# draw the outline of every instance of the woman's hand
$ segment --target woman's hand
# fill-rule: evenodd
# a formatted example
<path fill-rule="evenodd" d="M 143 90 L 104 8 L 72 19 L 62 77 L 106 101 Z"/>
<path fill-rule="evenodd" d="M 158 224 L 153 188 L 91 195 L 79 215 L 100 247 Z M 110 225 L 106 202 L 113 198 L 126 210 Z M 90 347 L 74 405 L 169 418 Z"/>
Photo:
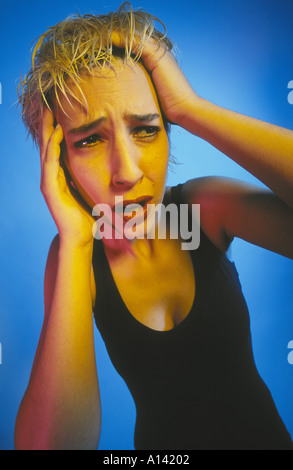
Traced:
<path fill-rule="evenodd" d="M 163 45 L 158 46 L 154 39 L 149 39 L 142 49 L 141 57 L 144 65 L 151 75 L 153 82 L 155 86 L 162 109 L 168 121 L 173 124 L 182 125 L 182 116 L 184 116 L 191 102 L 197 99 L 198 97 L 187 80 L 176 61 L 171 52 L 167 50 Z M 124 39 L 115 31 L 112 35 L 112 42 L 117 47 L 125 47 Z M 134 42 L 132 49 L 133 54 L 139 54 L 139 49 Z"/>
<path fill-rule="evenodd" d="M 68 186 L 64 171 L 60 164 L 60 156 L 61 152 L 60 145 L 63 139 L 63 130 L 59 124 L 54 129 L 54 118 L 52 113 L 45 108 L 40 128 L 40 135 L 41 181 L 40 188 L 52 216 L 58 229 L 60 241 L 67 240 L 79 244 L 87 244 L 93 240 L 92 227 L 95 221 L 94 219 L 72 194 Z"/>

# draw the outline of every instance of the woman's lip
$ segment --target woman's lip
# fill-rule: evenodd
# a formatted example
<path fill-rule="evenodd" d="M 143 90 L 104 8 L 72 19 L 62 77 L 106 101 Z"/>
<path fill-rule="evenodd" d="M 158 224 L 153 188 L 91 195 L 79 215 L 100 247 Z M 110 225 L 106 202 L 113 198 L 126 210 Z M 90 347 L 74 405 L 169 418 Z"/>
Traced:
<path fill-rule="evenodd" d="M 141 205 L 142 202 L 143 204 L 143 206 L 150 202 L 152 200 L 152 196 L 146 195 L 148 196 L 142 196 L 135 199 L 127 200 L 122 200 L 119 204 L 115 204 L 112 208 L 113 211 L 123 212 L 125 207 L 126 207 L 130 205 L 136 206 L 134 205 Z"/>
<path fill-rule="evenodd" d="M 140 204 L 141 202 L 148 203 L 152 198 L 152 196 L 148 196 L 142 196 L 132 200 L 127 200 L 123 201 L 123 205 L 125 206 L 131 204 Z"/>

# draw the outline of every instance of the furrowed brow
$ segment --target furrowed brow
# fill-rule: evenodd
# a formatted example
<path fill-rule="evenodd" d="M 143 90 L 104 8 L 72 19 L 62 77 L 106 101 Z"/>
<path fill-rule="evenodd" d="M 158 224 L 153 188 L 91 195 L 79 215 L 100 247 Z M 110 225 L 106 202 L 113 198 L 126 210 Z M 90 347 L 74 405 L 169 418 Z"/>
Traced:
<path fill-rule="evenodd" d="M 78 127 L 70 129 L 68 132 L 70 133 L 68 134 L 74 134 L 85 133 L 97 127 L 103 122 L 108 119 L 105 117 L 101 117 L 101 118 L 86 124 L 84 124 Z"/>
<path fill-rule="evenodd" d="M 160 118 L 160 115 L 157 113 L 150 113 L 143 115 L 129 113 L 125 113 L 123 117 L 127 120 L 136 121 L 142 123 L 150 123 L 156 119 Z M 68 132 L 70 134 L 79 134 L 88 132 L 97 127 L 103 122 L 107 120 L 106 116 L 101 118 L 75 128 L 71 128 Z"/>

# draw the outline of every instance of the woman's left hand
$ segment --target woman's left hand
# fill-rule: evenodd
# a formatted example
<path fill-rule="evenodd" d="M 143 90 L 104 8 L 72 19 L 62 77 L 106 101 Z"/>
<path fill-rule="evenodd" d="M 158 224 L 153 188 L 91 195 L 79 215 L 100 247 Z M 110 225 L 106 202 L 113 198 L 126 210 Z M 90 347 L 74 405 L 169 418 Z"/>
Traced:
<path fill-rule="evenodd" d="M 151 75 L 164 114 L 168 121 L 173 124 L 181 125 L 181 121 L 192 101 L 198 97 L 187 80 L 171 52 L 167 50 L 163 45 L 158 46 L 154 39 L 149 39 L 143 47 L 141 55 L 144 65 Z M 118 33 L 112 33 L 112 40 L 114 45 L 118 47 L 124 47 L 125 45 Z M 132 50 L 135 55 L 138 50 L 134 43 Z"/>

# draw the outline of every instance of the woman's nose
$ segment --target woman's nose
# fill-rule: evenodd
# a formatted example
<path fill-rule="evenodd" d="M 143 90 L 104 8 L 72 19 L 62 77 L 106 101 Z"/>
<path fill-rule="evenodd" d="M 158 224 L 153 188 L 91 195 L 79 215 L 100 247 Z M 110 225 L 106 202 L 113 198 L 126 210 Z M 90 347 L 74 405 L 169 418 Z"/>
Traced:
<path fill-rule="evenodd" d="M 120 139 L 113 145 L 111 158 L 112 170 L 112 181 L 113 185 L 120 188 L 120 189 L 124 187 L 127 188 L 134 186 L 143 177 L 143 173 L 139 166 L 139 156 L 132 142 L 128 142 L 127 139 Z"/>

